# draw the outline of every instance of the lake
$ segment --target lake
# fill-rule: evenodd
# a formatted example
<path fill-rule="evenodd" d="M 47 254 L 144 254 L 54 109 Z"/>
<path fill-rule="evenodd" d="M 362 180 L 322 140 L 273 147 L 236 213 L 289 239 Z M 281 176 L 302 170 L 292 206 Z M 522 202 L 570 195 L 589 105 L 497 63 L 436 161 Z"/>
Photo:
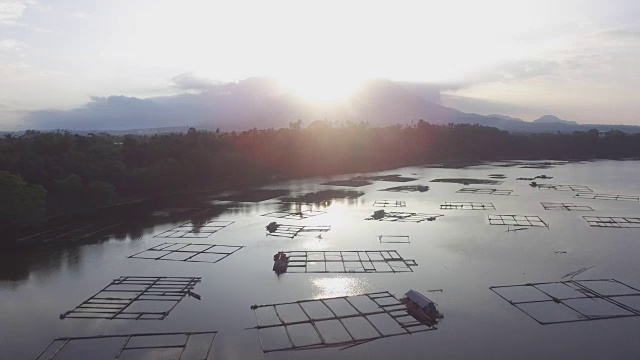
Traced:
<path fill-rule="evenodd" d="M 553 301 L 521 304 L 531 317 L 496 294 L 523 300 L 551 298 L 531 293 L 532 287 L 489 289 L 494 286 L 552 282 L 603 279 L 613 279 L 640 289 L 640 228 L 634 228 L 634 218 L 640 217 L 640 204 L 634 196 L 640 195 L 640 162 L 601 160 L 585 162 L 502 162 L 458 168 L 410 167 L 375 173 L 284 181 L 264 187 L 297 196 L 328 189 L 364 192 L 356 199 L 337 199 L 310 205 L 283 205 L 277 198 L 258 202 L 218 201 L 223 196 L 203 195 L 198 201 L 180 201 L 117 218 L 74 225 L 24 240 L 28 243 L 46 242 L 43 246 L 29 246 L 27 251 L 5 252 L 0 270 L 0 359 L 35 359 L 55 338 L 137 333 L 217 331 L 211 352 L 212 358 L 231 359 L 381 359 L 397 358 L 468 359 L 567 359 L 640 358 L 640 346 L 636 338 L 640 325 L 640 316 L 590 320 L 608 315 L 635 315 L 640 308 L 640 296 L 624 296 L 613 300 L 589 297 L 567 301 L 580 315 Z M 413 288 L 437 303 L 444 316 L 435 330 L 380 339 L 355 346 L 263 353 L 256 326 L 256 316 L 251 306 L 388 291 L 399 298 Z M 180 302 L 161 320 L 74 318 L 87 312 L 69 312 L 120 276 L 202 278 L 188 291 L 180 291 Z M 385 263 L 364 264 L 374 270 L 362 274 L 360 264 L 329 263 L 326 269 L 343 273 L 297 273 L 292 270 L 278 276 L 271 270 L 277 251 L 368 251 L 375 255 L 391 249 L 406 261 L 389 273 Z M 265 228 L 271 221 L 288 226 L 330 226 L 329 232 L 299 232 L 294 238 L 269 236 Z M 356 187 L 321 185 L 327 181 L 348 179 L 357 175 L 399 175 L 405 178 L 369 178 L 370 185 Z M 414 213 L 415 222 L 364 220 L 377 211 Z M 188 254 L 172 253 L 165 243 L 203 244 Z M 495 180 L 498 184 L 430 182 L 447 178 Z M 135 305 L 144 311 L 159 312 L 169 303 L 147 301 Z M 429 185 L 429 191 L 400 192 L 380 191 L 391 187 Z M 559 299 L 567 285 L 540 285 Z M 310 329 L 301 327 L 295 342 L 301 345 L 310 334 Z M 82 359 L 82 348 L 54 359 Z M 543 174 L 553 179 L 536 179 L 537 188 L 518 178 L 532 178 Z M 373 202 L 382 200 L 405 207 L 376 207 Z M 189 258 L 208 262 L 151 260 L 138 257 L 184 260 Z M 536 321 L 588 320 L 542 325 Z M 632 195 L 628 198 L 603 199 L 603 195 Z M 129 353 L 131 359 L 161 358 Z M 322 269 L 317 262 L 307 265 L 307 271 Z M 324 335 L 335 336 L 340 329 L 330 327 Z M 433 220 L 420 214 L 444 215 Z M 285 342 L 268 335 L 262 340 Z M 206 249 L 224 254 L 196 253 Z M 200 221 L 194 233 L 191 220 Z M 280 218 L 263 216 L 277 211 Z M 451 208 L 440 209 L 448 201 Z M 158 251 L 143 253 L 153 247 Z"/>

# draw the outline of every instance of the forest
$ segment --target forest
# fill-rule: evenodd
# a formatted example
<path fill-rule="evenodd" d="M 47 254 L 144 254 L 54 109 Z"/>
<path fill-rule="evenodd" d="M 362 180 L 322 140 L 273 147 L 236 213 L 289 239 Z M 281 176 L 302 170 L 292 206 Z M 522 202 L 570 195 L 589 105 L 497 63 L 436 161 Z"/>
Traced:
<path fill-rule="evenodd" d="M 281 179 L 376 171 L 412 165 L 445 162 L 469 162 L 482 160 L 619 158 L 640 156 L 640 134 L 632 135 L 614 131 L 602 135 L 596 130 L 566 134 L 513 134 L 493 128 L 478 125 L 458 124 L 439 126 L 421 120 L 412 125 L 399 125 L 376 128 L 363 123 L 314 122 L 303 128 L 301 121 L 291 123 L 289 128 L 256 130 L 240 132 L 199 131 L 190 127 L 189 132 L 148 136 L 133 135 L 117 136 L 101 133 L 84 136 L 64 131 L 52 132 L 28 131 L 19 136 L 8 134 L 0 139 L 0 234 L 10 235 L 26 229 L 36 229 L 56 217 L 94 210 L 107 206 L 179 193 L 224 189 L 262 184 Z"/>

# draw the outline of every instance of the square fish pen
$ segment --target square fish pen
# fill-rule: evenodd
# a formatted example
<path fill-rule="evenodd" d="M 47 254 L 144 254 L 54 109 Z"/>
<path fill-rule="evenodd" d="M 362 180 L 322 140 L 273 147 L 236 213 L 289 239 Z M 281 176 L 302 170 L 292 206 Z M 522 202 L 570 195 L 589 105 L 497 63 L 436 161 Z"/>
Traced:
<path fill-rule="evenodd" d="M 261 215 L 261 216 L 278 218 L 283 219 L 296 220 L 300 220 L 324 214 L 326 213 L 323 211 L 308 209 L 310 210 L 292 211 L 277 211 Z"/>
<path fill-rule="evenodd" d="M 86 240 L 100 236 L 100 235 L 105 236 L 112 234 L 116 227 L 122 225 L 122 223 L 92 223 L 90 224 L 71 224 L 62 226 L 54 229 L 48 230 L 32 235 L 27 236 L 16 240 L 16 242 L 37 243 L 45 243 L 58 241 L 67 243 Z"/>
<path fill-rule="evenodd" d="M 378 200 L 374 201 L 373 206 L 378 207 L 406 207 L 406 203 L 405 201 L 385 200 Z"/>
<path fill-rule="evenodd" d="M 640 201 L 640 196 L 628 195 L 606 194 L 584 193 L 578 193 L 573 196 L 579 198 L 589 199 L 602 200 L 629 201 Z"/>
<path fill-rule="evenodd" d="M 489 224 L 494 225 L 521 226 L 528 227 L 549 227 L 549 225 L 543 221 L 540 217 L 536 216 L 516 215 L 488 215 Z"/>
<path fill-rule="evenodd" d="M 640 290 L 614 279 L 597 279 L 595 280 L 574 280 L 489 287 L 493 292 L 542 325 L 605 319 L 640 316 Z"/>
<path fill-rule="evenodd" d="M 379 217 L 374 216 L 364 219 L 367 220 L 371 220 L 399 222 L 410 222 L 419 223 L 425 221 L 434 221 L 436 218 L 444 216 L 443 214 L 427 214 L 423 213 L 401 212 L 385 212 L 383 216 Z M 382 209 L 378 211 L 383 211 Z"/>
<path fill-rule="evenodd" d="M 384 250 L 380 251 L 294 251 L 284 252 L 289 258 L 287 266 L 287 272 L 298 273 L 390 273 L 413 272 L 413 267 L 418 266 L 415 260 L 405 259 L 395 250 Z"/>
<path fill-rule="evenodd" d="M 592 191 L 589 187 L 581 185 L 562 185 L 542 184 L 537 184 L 538 189 L 543 190 L 569 191 L 580 192 L 592 192 Z"/>
<path fill-rule="evenodd" d="M 496 210 L 494 204 L 489 202 L 445 202 L 444 204 L 440 205 L 440 209 L 453 210 Z"/>
<path fill-rule="evenodd" d="M 384 291 L 353 296 L 347 296 L 264 305 L 255 305 L 251 307 L 255 312 L 258 334 L 263 352 L 318 349 L 322 348 L 339 347 L 344 349 L 379 339 L 428 331 L 437 329 L 417 320 L 409 313 L 405 305 L 388 291 Z"/>
<path fill-rule="evenodd" d="M 135 254 L 128 256 L 129 258 L 175 261 L 194 262 L 216 263 L 224 259 L 243 248 L 243 246 L 221 245 L 204 244 L 182 243 L 164 243 Z"/>
<path fill-rule="evenodd" d="M 200 298 L 197 294 L 192 292 L 196 284 L 202 280 L 198 277 L 161 277 L 139 276 L 123 276 L 114 280 L 107 286 L 72 310 L 60 315 L 60 318 L 107 319 L 150 320 L 163 320 L 185 296 Z"/>
<path fill-rule="evenodd" d="M 399 186 L 387 188 L 378 191 L 398 192 L 410 193 L 411 192 L 425 192 L 429 190 L 429 186 L 421 185 L 406 185 L 402 186 Z"/>
<path fill-rule="evenodd" d="M 378 236 L 380 244 L 381 243 L 410 243 L 410 237 L 407 235 L 380 235 Z"/>
<path fill-rule="evenodd" d="M 632 217 L 610 217 L 588 216 L 582 216 L 588 222 L 591 227 L 616 228 L 640 228 L 640 218 Z"/>
<path fill-rule="evenodd" d="M 332 228 L 329 226 L 322 225 L 318 226 L 303 226 L 293 225 L 277 224 L 272 231 L 268 229 L 267 235 L 270 236 L 293 238 L 301 233 L 312 232 L 320 232 L 318 233 L 327 232 Z"/>
<path fill-rule="evenodd" d="M 578 205 L 571 203 L 565 203 L 545 202 L 541 202 L 541 204 L 545 210 L 554 210 L 577 211 L 595 211 L 592 207 L 585 205 Z"/>
<path fill-rule="evenodd" d="M 213 358 L 211 353 L 217 332 L 212 331 L 208 332 L 185 332 L 163 333 L 125 334 L 81 337 L 67 337 L 55 339 L 37 356 L 36 360 L 92 359 L 144 359 L 183 360 L 208 360 Z"/>
<path fill-rule="evenodd" d="M 201 225 L 189 222 L 163 232 L 154 236 L 154 238 L 207 238 L 213 234 L 234 223 L 234 221 L 217 221 L 213 220 L 205 223 Z"/>
<path fill-rule="evenodd" d="M 514 191 L 512 190 L 503 190 L 492 188 L 463 188 L 455 192 L 457 193 L 476 194 L 488 195 L 509 196 Z"/>

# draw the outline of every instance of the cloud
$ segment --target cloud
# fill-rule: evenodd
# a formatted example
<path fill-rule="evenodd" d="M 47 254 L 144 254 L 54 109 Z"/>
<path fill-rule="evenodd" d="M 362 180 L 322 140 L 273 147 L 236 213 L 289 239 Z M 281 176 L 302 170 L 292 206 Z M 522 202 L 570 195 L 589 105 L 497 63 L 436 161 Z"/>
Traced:
<path fill-rule="evenodd" d="M 0 59 L 6 57 L 13 55 L 23 56 L 23 51 L 26 47 L 25 43 L 12 39 L 4 39 L 0 41 Z"/>
<path fill-rule="evenodd" d="M 31 112 L 24 117 L 24 127 L 31 129 L 114 130 L 190 125 L 211 128 L 219 127 L 228 130 L 256 127 L 286 126 L 289 122 L 306 115 L 305 108 L 291 96 L 278 92 L 274 80 L 257 78 L 253 78 L 234 83 L 219 84 L 207 83 L 188 76 L 179 76 L 173 81 L 186 89 L 207 89 L 197 94 L 188 93 L 162 97 L 142 98 L 122 96 L 92 97 L 90 102 L 81 107 L 66 111 L 51 109 Z"/>
<path fill-rule="evenodd" d="M 217 83 L 205 78 L 199 77 L 190 72 L 186 72 L 175 76 L 171 80 L 173 86 L 179 89 L 184 90 L 194 90 L 205 91 L 214 89 L 216 87 L 222 85 L 219 83 Z"/>
<path fill-rule="evenodd" d="M 86 13 L 80 12 L 72 12 L 74 13 L 70 13 L 69 16 L 80 19 L 83 19 L 87 17 L 88 15 Z"/>
<path fill-rule="evenodd" d="M 29 7 L 41 9 L 45 8 L 38 2 L 34 0 L 0 0 L 0 25 L 11 25 L 15 24 L 23 17 L 25 12 Z"/>

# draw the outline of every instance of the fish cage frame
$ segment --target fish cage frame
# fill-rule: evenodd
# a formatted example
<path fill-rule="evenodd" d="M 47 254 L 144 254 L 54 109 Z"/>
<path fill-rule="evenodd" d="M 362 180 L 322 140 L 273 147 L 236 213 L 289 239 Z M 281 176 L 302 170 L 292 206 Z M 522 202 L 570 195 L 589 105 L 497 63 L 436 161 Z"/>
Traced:
<path fill-rule="evenodd" d="M 436 219 L 436 218 L 444 216 L 443 214 L 428 214 L 424 213 L 402 212 L 385 212 L 385 216 L 379 219 L 375 219 L 372 217 L 365 218 L 365 220 L 389 221 L 394 222 L 410 222 L 419 223 L 425 221 L 431 221 Z"/>
<path fill-rule="evenodd" d="M 406 235 L 379 235 L 378 238 L 380 243 L 410 243 L 410 236 Z M 384 240 L 387 239 L 389 240 Z"/>
<path fill-rule="evenodd" d="M 167 217 L 179 215 L 183 215 L 190 214 L 190 216 L 196 216 L 211 210 L 211 208 L 199 208 L 177 207 L 172 207 L 170 208 L 163 208 L 152 212 L 152 216 L 162 216 Z M 199 213 L 198 210 L 202 210 Z"/>
<path fill-rule="evenodd" d="M 617 301 L 618 298 L 633 296 L 640 296 L 640 290 L 615 279 L 590 279 L 588 280 L 572 280 L 549 282 L 530 283 L 517 285 L 493 286 L 489 289 L 537 322 L 542 325 L 578 322 L 596 320 L 640 316 L 640 309 L 636 309 L 630 306 Z M 562 305 L 577 314 L 579 316 L 575 319 L 550 321 L 543 321 L 531 313 L 522 308 L 522 305 L 529 304 L 539 304 L 546 303 Z M 577 309 L 573 306 L 568 305 L 566 301 L 589 299 L 594 301 L 601 300 L 605 301 L 608 305 L 612 305 L 629 313 L 628 315 L 592 315 L 586 314 Z M 512 288 L 535 288 L 546 299 L 536 299 L 525 301 L 515 301 L 495 290 L 497 289 Z M 617 284 L 633 291 L 630 293 L 624 293 L 602 294 L 583 283 L 591 283 L 593 282 L 607 282 Z M 540 288 L 541 286 L 564 285 L 574 290 L 581 295 L 557 297 Z"/>
<path fill-rule="evenodd" d="M 74 242 L 84 240 L 96 235 L 107 230 L 115 228 L 123 224 L 123 223 L 108 224 L 93 223 L 89 224 L 79 224 L 77 227 L 76 224 L 71 224 L 65 225 L 24 237 L 20 238 L 15 242 L 21 242 L 25 241 L 29 242 L 46 243 L 54 241 Z"/>
<path fill-rule="evenodd" d="M 579 205 L 572 203 L 567 203 L 545 202 L 540 202 L 541 206 L 546 210 L 554 210 L 577 211 L 594 211 L 593 207 L 586 205 Z"/>
<path fill-rule="evenodd" d="M 397 200 L 375 200 L 373 204 L 374 207 L 406 207 L 406 203 L 405 201 Z"/>
<path fill-rule="evenodd" d="M 578 193 L 573 196 L 576 198 L 581 198 L 595 200 L 605 200 L 626 201 L 640 201 L 640 196 L 630 195 L 607 194 L 585 193 Z"/>
<path fill-rule="evenodd" d="M 398 186 L 382 189 L 378 191 L 399 192 L 403 193 L 418 192 L 426 192 L 430 190 L 430 187 L 425 185 L 400 185 L 402 186 Z"/>
<path fill-rule="evenodd" d="M 537 184 L 538 189 L 543 190 L 569 191 L 588 193 L 593 192 L 593 190 L 588 187 L 589 186 L 581 185 L 564 185 L 542 184 Z"/>
<path fill-rule="evenodd" d="M 292 220 L 301 220 L 320 215 L 327 213 L 319 210 L 307 209 L 309 210 L 293 211 L 279 211 L 271 212 L 266 214 L 262 214 L 261 216 Z"/>
<path fill-rule="evenodd" d="M 191 221 L 162 232 L 154 236 L 154 238 L 198 238 L 200 239 L 209 237 L 213 234 L 235 223 L 235 221 L 229 221 L 213 220 L 207 222 L 200 226 L 198 226 Z"/>
<path fill-rule="evenodd" d="M 328 225 L 303 226 L 295 225 L 278 224 L 277 228 L 272 232 L 267 230 L 267 236 L 273 236 L 280 237 L 293 238 L 301 233 L 306 232 L 321 232 L 319 233 L 328 232 L 332 227 Z"/>
<path fill-rule="evenodd" d="M 183 355 L 188 348 L 189 342 L 192 336 L 210 335 L 211 339 L 204 358 L 199 359 L 204 360 L 209 359 L 213 348 L 213 344 L 218 333 L 217 331 L 203 331 L 199 332 L 179 332 L 157 333 L 121 334 L 95 336 L 73 337 L 63 337 L 52 340 L 49 344 L 34 360 L 56 360 L 58 355 L 63 354 L 64 348 L 71 343 L 80 341 L 122 338 L 122 342 L 118 350 L 115 351 L 114 359 L 120 359 L 127 351 L 173 349 L 182 349 L 178 355 L 172 360 L 181 360 Z M 173 337 L 178 336 L 185 336 L 185 341 L 181 344 L 164 344 L 152 345 L 154 344 L 133 346 L 138 338 L 152 338 L 154 341 L 163 336 Z M 53 347 L 58 342 L 59 346 Z"/>
<path fill-rule="evenodd" d="M 121 276 L 73 309 L 61 314 L 60 318 L 104 319 L 153 320 L 163 320 L 177 305 L 186 296 L 193 297 L 199 300 L 200 296 L 192 292 L 196 284 L 202 281 L 200 277 L 185 277 Z M 154 301 L 170 303 L 167 311 L 124 311 L 136 302 Z M 108 289 L 122 284 L 126 289 Z M 140 289 L 128 289 L 127 286 L 140 286 Z M 120 293 L 119 297 L 108 295 L 110 293 Z"/>
<path fill-rule="evenodd" d="M 496 210 L 494 204 L 490 202 L 448 202 L 448 201 L 443 204 L 439 206 L 441 210 Z"/>
<path fill-rule="evenodd" d="M 510 196 L 513 192 L 513 190 L 506 190 L 491 188 L 463 188 L 455 192 L 457 193 L 474 194 L 485 195 L 508 196 Z"/>
<path fill-rule="evenodd" d="M 588 222 L 591 227 L 612 228 L 640 228 L 640 217 L 613 217 L 591 216 L 582 216 Z"/>
<path fill-rule="evenodd" d="M 164 243 L 128 256 L 128 258 L 155 260 L 209 263 L 216 263 L 221 261 L 243 248 L 244 246 L 213 244 L 181 243 Z M 214 261 L 209 261 L 197 259 L 197 257 L 204 257 L 207 255 L 221 255 L 223 256 Z M 188 255 L 182 259 L 166 258 L 177 254 L 183 254 Z M 202 247 L 202 250 L 192 250 L 186 249 L 191 246 Z M 232 251 L 218 251 L 225 248 L 232 248 Z M 158 256 L 154 256 L 146 257 L 145 254 L 150 255 L 154 253 L 159 254 Z M 178 247 L 175 249 L 168 249 L 172 247 Z"/>
<path fill-rule="evenodd" d="M 357 295 L 305 300 L 265 305 L 255 305 L 251 307 L 256 318 L 256 326 L 247 330 L 256 329 L 263 353 L 283 351 L 304 350 L 337 347 L 342 347 L 342 350 L 380 339 L 429 331 L 437 330 L 437 326 L 430 326 L 419 321 L 409 314 L 406 305 L 388 291 L 369 293 Z M 279 328 L 284 330 L 288 342 L 287 346 L 270 349 L 266 348 L 259 330 Z M 343 341 L 330 342 L 326 340 L 318 326 L 319 323 L 330 321 L 337 322 L 348 336 Z M 298 346 L 291 335 L 289 327 L 310 325 L 318 340 L 314 343 Z M 362 319 L 374 329 L 377 334 L 373 336 L 357 338 L 344 323 L 350 319 Z M 375 325 L 370 318 L 375 316 L 388 316 L 399 328 L 399 332 L 393 333 L 387 333 Z M 278 306 L 294 306 L 305 316 L 306 320 L 289 321 L 285 320 L 278 311 Z M 276 316 L 279 323 L 260 325 L 258 310 L 266 308 L 272 309 Z M 339 315 L 326 303 L 343 300 L 352 308 L 351 314 Z M 324 317 L 312 317 L 303 305 L 320 304 L 332 315 Z M 352 301 L 359 297 L 365 297 L 377 305 L 376 310 L 360 310 Z"/>
<path fill-rule="evenodd" d="M 548 228 L 550 226 L 545 222 L 538 216 L 520 215 L 506 215 L 490 214 L 488 216 L 489 224 L 492 225 L 520 226 L 529 227 L 544 227 Z"/>
<path fill-rule="evenodd" d="M 413 272 L 412 267 L 418 266 L 417 262 L 412 259 L 405 259 L 395 250 L 369 250 L 359 251 L 356 250 L 352 251 L 288 251 L 282 252 L 288 256 L 287 273 L 291 269 L 296 269 L 290 273 L 398 273 Z M 308 269 L 310 264 L 323 264 L 323 270 Z M 342 264 L 342 269 L 329 269 L 329 264 Z M 361 265 L 357 267 L 348 267 L 348 265 L 355 265 L 357 264 Z M 387 269 L 378 269 L 384 265 Z"/>

